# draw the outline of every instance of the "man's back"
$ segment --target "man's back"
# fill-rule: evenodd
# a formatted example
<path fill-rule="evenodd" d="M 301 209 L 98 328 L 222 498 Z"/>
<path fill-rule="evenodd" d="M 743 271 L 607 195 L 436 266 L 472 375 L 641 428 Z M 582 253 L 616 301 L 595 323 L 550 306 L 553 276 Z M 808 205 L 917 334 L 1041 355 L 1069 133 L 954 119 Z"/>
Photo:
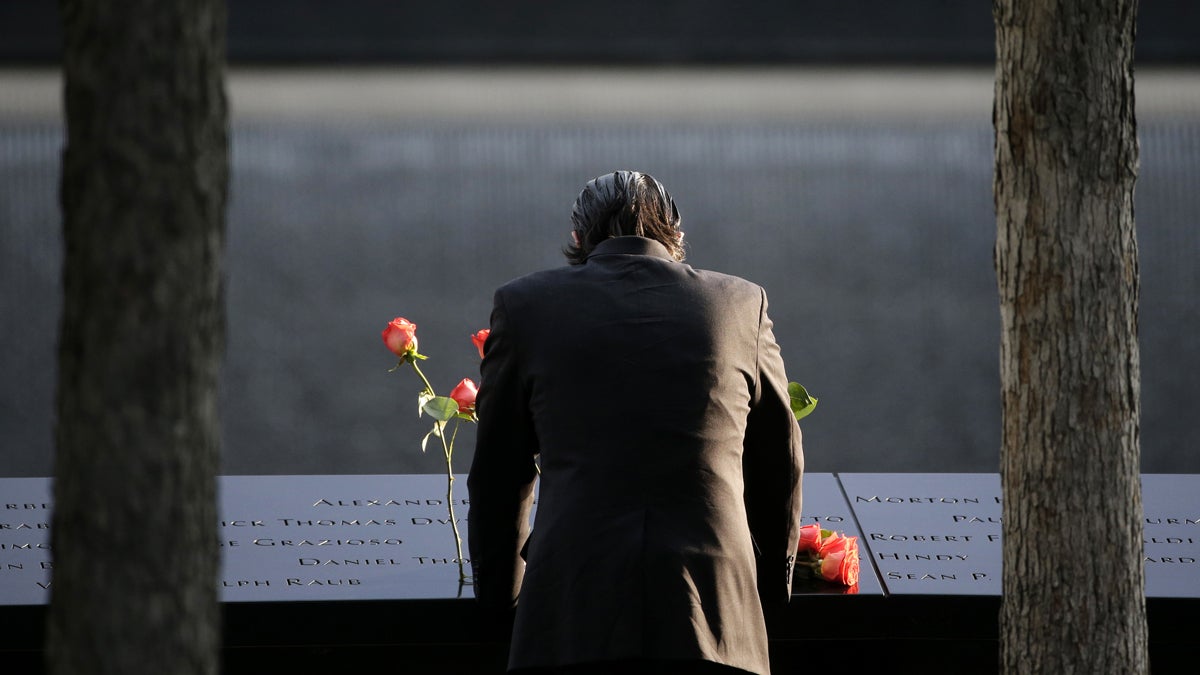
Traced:
<path fill-rule="evenodd" d="M 505 285 L 498 291 L 478 407 L 481 420 L 471 484 L 471 557 L 504 555 L 478 539 L 497 529 L 485 526 L 490 489 L 514 475 L 511 464 L 538 453 L 542 472 L 537 521 L 529 542 L 510 665 L 520 667 L 632 658 L 705 659 L 760 673 L 767 670 L 766 636 L 756 580 L 755 536 L 783 563 L 791 524 L 799 515 L 800 434 L 789 408 L 782 362 L 772 335 L 763 290 L 739 278 L 697 270 L 673 260 L 659 243 L 642 237 L 616 237 L 596 245 L 585 264 L 533 274 Z M 784 572 L 778 569 L 778 594 L 786 593 Z"/>

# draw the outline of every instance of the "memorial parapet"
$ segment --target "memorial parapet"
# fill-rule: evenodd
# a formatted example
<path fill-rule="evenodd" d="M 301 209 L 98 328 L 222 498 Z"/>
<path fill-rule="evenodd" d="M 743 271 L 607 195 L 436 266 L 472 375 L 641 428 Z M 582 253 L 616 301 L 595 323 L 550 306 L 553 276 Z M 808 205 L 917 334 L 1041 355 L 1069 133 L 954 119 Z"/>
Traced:
<path fill-rule="evenodd" d="M 221 597 L 224 603 L 335 600 L 387 600 L 471 597 L 469 587 L 461 587 L 442 477 L 417 475 L 371 475 L 363 476 L 228 476 L 219 478 L 220 513 L 218 546 L 222 549 Z M 32 605 L 46 603 L 52 579 L 49 543 L 50 479 L 0 479 L 0 605 Z M 469 499 L 455 497 L 456 519 L 465 526 Z"/>
<path fill-rule="evenodd" d="M 223 556 L 221 591 L 224 602 L 264 602 L 298 600 L 458 599 L 472 596 L 470 585 L 459 582 L 443 477 L 430 475 L 329 475 L 325 476 L 227 476 L 219 478 L 220 502 L 219 543 Z M 799 584 L 797 593 L 853 593 L 875 595 L 999 596 L 1001 589 L 1001 489 L 996 474 L 809 474 L 805 476 L 803 521 L 859 537 L 864 570 L 857 589 Z M 1200 598 L 1200 475 L 1143 475 L 1146 582 L 1146 597 Z M 0 478 L 0 605 L 38 605 L 47 602 L 52 566 L 49 539 L 51 495 L 49 478 Z M 463 536 L 470 502 L 462 479 L 453 504 Z"/>
<path fill-rule="evenodd" d="M 237 653 L 259 655 L 242 661 L 246 673 L 277 664 L 289 652 L 305 665 L 318 645 L 328 662 L 341 658 L 361 658 L 364 645 L 376 645 L 382 663 L 402 652 L 406 663 L 442 664 L 449 650 L 462 664 L 474 653 L 475 665 L 502 663 L 503 645 L 477 617 L 471 584 L 460 582 L 443 475 L 329 475 L 325 476 L 228 476 L 219 478 L 221 584 L 228 663 L 238 663 Z M 1001 586 L 1001 492 L 995 474 L 811 474 L 805 476 L 803 521 L 859 537 L 862 569 L 858 586 L 851 589 L 798 579 L 787 617 L 772 630 L 772 659 L 780 673 L 811 661 L 811 649 L 792 646 L 827 640 L 889 649 L 893 662 L 906 648 L 915 663 L 929 664 L 928 640 L 935 640 L 945 658 L 974 661 L 984 671 L 993 670 Z M 1147 599 L 1156 672 L 1170 672 L 1161 655 L 1181 654 L 1195 633 L 1200 581 L 1200 475 L 1144 475 L 1143 484 Z M 0 618 L 9 629 L 0 632 L 0 651 L 37 661 L 44 610 L 53 583 L 50 547 L 51 485 L 48 478 L 0 478 Z M 465 480 L 458 480 L 455 493 L 456 518 L 465 537 L 469 503 Z"/>
<path fill-rule="evenodd" d="M 226 476 L 219 479 L 220 513 L 218 546 L 222 549 L 221 598 L 225 603 L 254 602 L 452 599 L 473 598 L 472 585 L 460 583 L 443 477 L 432 475 L 329 475 L 325 476 Z M 48 601 L 52 562 L 49 548 L 50 480 L 46 478 L 0 479 L 0 590 L 0 605 L 40 605 Z M 862 537 L 834 474 L 811 474 L 805 477 L 805 521 Z M 856 589 L 818 584 L 799 587 L 796 592 L 884 594 L 879 579 L 867 564 Z M 458 480 L 454 501 L 456 520 L 465 536 L 469 502 L 464 480 Z"/>

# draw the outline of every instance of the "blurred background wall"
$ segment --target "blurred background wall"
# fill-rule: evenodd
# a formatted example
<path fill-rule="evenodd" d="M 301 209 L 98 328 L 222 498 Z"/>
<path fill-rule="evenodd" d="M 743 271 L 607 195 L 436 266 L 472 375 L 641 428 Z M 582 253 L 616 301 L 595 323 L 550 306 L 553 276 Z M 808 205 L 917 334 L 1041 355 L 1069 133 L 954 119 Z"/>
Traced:
<path fill-rule="evenodd" d="M 227 253 L 228 343 L 223 396 L 224 474 L 435 473 L 442 467 L 438 452 L 420 453 L 415 378 L 408 372 L 386 373 L 394 361 L 378 339 L 385 322 L 400 314 L 417 323 L 428 374 L 442 394 L 463 377 L 477 377 L 478 359 L 466 336 L 487 324 L 492 289 L 512 277 L 561 263 L 571 202 L 589 177 L 619 168 L 639 168 L 663 180 L 681 206 L 692 265 L 742 275 L 766 286 L 789 374 L 821 398 L 820 407 L 803 425 L 812 471 L 997 471 L 999 445 L 998 306 L 992 265 L 991 3 L 942 1 L 826 3 L 763 2 L 749 7 L 720 2 L 604 3 L 440 3 L 239 0 L 230 4 L 230 87 L 233 116 L 233 167 Z M 1142 158 L 1136 201 L 1142 276 L 1143 471 L 1200 473 L 1199 432 L 1188 411 L 1200 402 L 1196 257 L 1200 252 L 1200 5 L 1154 1 L 1140 6 L 1137 98 Z M 0 12 L 0 476 L 50 475 L 61 246 L 56 190 L 62 139 L 55 4 L 32 0 L 5 0 Z M 473 437 L 469 428 L 460 436 L 456 467 L 467 469 Z"/>
<path fill-rule="evenodd" d="M 726 0 L 610 0 L 602 4 L 582 2 L 451 0 L 437 3 L 396 0 L 234 0 L 229 3 L 229 54 L 234 63 L 476 63 L 497 61 L 538 63 L 769 63 L 776 62 L 878 64 L 887 60 L 938 65 L 953 62 L 990 63 L 994 54 L 991 3 L 981 0 L 856 0 L 838 3 L 809 0 L 761 0 L 757 2 L 730 2 Z M 1137 55 L 1142 61 L 1194 63 L 1200 53 L 1199 6 L 1187 0 L 1150 0 L 1139 5 Z M 57 60 L 58 34 L 55 3 L 44 0 L 6 0 L 0 6 L 0 59 L 51 62 Z"/>

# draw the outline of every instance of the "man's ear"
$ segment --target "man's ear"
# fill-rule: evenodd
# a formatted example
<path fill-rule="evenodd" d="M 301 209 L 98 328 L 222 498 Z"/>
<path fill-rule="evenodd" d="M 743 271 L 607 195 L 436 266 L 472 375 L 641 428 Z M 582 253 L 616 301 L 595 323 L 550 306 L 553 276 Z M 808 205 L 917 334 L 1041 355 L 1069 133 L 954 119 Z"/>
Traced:
<path fill-rule="evenodd" d="M 573 229 L 570 234 L 574 245 L 578 249 L 581 245 L 578 232 Z"/>

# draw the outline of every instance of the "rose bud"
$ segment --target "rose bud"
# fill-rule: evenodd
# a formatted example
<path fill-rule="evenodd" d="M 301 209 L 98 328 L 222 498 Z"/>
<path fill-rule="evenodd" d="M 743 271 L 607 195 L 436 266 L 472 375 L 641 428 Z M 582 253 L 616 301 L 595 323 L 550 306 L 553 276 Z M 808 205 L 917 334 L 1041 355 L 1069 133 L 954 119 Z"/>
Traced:
<path fill-rule="evenodd" d="M 470 336 L 473 343 L 477 348 L 479 352 L 480 358 L 484 358 L 484 345 L 488 336 L 490 333 L 490 329 L 483 329 Z"/>
<path fill-rule="evenodd" d="M 843 541 L 847 538 L 837 532 L 832 532 L 829 536 L 820 541 L 819 545 L 818 554 L 820 557 L 824 557 L 827 551 L 841 550 L 841 547 L 845 545 Z"/>
<path fill-rule="evenodd" d="M 417 342 L 415 337 L 416 325 L 401 317 L 395 317 L 382 332 L 382 338 L 388 349 L 398 356 L 403 357 L 408 353 L 416 350 Z"/>
<path fill-rule="evenodd" d="M 459 404 L 459 412 L 466 413 L 472 412 L 474 408 L 477 391 L 477 386 L 471 379 L 464 379 L 450 392 L 449 397 Z"/>

